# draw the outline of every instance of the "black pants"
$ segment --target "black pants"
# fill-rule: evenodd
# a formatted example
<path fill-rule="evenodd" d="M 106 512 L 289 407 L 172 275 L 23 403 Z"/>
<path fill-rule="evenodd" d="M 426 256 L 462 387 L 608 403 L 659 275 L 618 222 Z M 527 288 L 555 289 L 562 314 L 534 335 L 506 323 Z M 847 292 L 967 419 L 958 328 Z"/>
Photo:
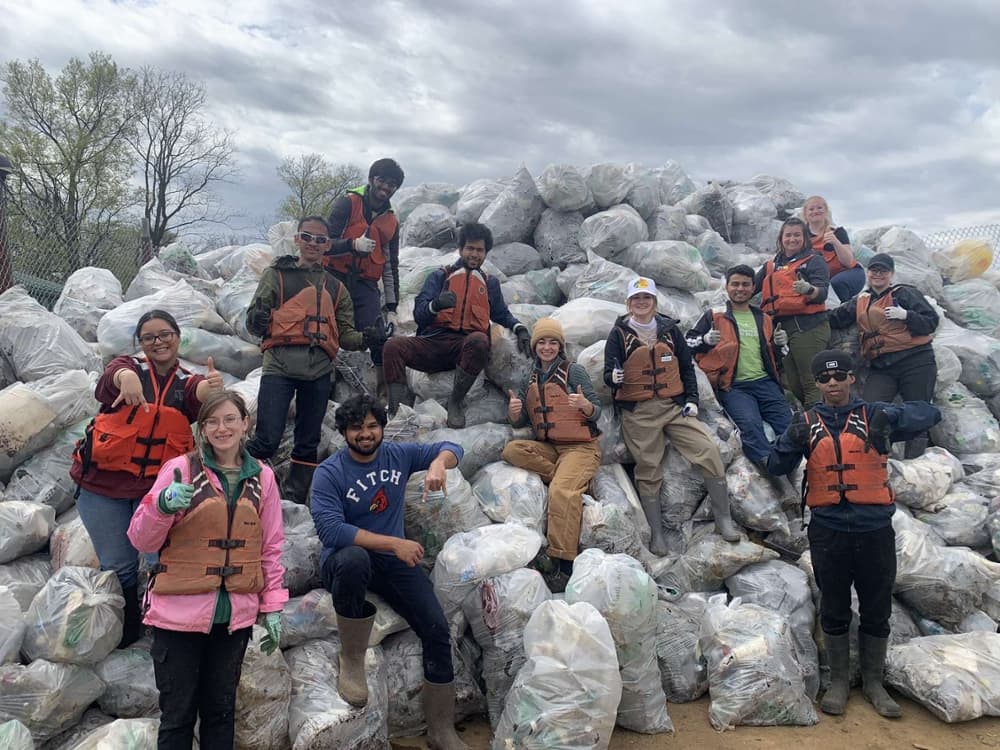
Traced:
<path fill-rule="evenodd" d="M 235 701 L 244 655 L 251 632 L 249 627 L 228 633 L 228 625 L 214 625 L 209 634 L 185 632 L 153 628 L 152 657 L 161 713 L 157 748 L 161 750 L 191 750 L 196 719 L 200 718 L 199 741 L 203 750 L 232 750 L 234 739 Z"/>
<path fill-rule="evenodd" d="M 321 438 L 322 424 L 327 408 L 331 384 L 331 374 L 327 373 L 314 380 L 295 379 L 279 375 L 263 375 L 260 382 L 256 431 L 247 444 L 247 450 L 253 457 L 263 461 L 272 458 L 278 449 L 285 427 L 290 404 L 294 396 L 296 405 L 292 458 L 309 463 L 316 463 L 318 446 Z"/>
<path fill-rule="evenodd" d="M 937 370 L 936 361 L 932 350 L 925 350 L 915 353 L 885 368 L 871 368 L 867 376 L 862 397 L 866 402 L 880 401 L 892 402 L 896 395 L 900 395 L 903 401 L 932 401 L 936 382 Z"/>
<path fill-rule="evenodd" d="M 329 556 L 323 567 L 322 575 L 325 588 L 331 592 L 335 610 L 345 617 L 360 618 L 364 616 L 365 593 L 369 589 L 383 598 L 410 626 L 422 642 L 424 676 L 431 683 L 449 683 L 454 679 L 448 623 L 428 577 L 419 565 L 411 568 L 394 556 L 371 553 L 358 545 L 344 548 Z"/>
<path fill-rule="evenodd" d="M 895 535 L 892 525 L 871 532 L 839 532 L 824 526 L 814 520 L 809 524 L 808 531 L 812 561 L 817 584 L 821 591 L 820 617 L 822 630 L 829 635 L 841 635 L 848 632 L 852 616 L 851 605 L 851 588 L 853 584 L 859 599 L 860 631 L 874 637 L 885 638 L 890 633 L 889 621 L 891 613 L 892 591 L 896 575 Z"/>

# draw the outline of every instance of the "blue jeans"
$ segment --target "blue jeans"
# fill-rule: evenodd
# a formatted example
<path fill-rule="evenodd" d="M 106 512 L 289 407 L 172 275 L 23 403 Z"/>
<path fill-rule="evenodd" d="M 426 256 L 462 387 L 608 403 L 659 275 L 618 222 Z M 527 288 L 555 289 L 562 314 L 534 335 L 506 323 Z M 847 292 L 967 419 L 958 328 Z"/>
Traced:
<path fill-rule="evenodd" d="M 427 575 L 419 565 L 411 568 L 393 555 L 373 553 L 359 546 L 349 546 L 329 555 L 323 564 L 322 573 L 324 587 L 331 592 L 335 610 L 344 617 L 360 618 L 365 616 L 365 593 L 369 588 L 384 599 L 410 626 L 422 642 L 424 675 L 427 681 L 434 683 L 450 683 L 454 678 L 448 623 Z"/>
<path fill-rule="evenodd" d="M 328 373 L 314 380 L 297 379 L 278 375 L 264 375 L 261 379 L 259 392 L 256 431 L 246 446 L 250 454 L 260 460 L 270 459 L 277 450 L 284 431 L 291 399 L 295 396 L 296 410 L 294 430 L 294 442 L 291 457 L 300 461 L 315 463 L 330 391 L 331 375 Z"/>
<path fill-rule="evenodd" d="M 719 399 L 724 408 L 739 430 L 744 452 L 750 460 L 756 462 L 766 460 L 771 451 L 771 445 L 763 431 L 763 422 L 767 422 L 778 436 L 782 434 L 791 423 L 791 412 L 780 385 L 770 377 L 757 380 L 734 383 L 731 390 L 718 392 Z"/>
<path fill-rule="evenodd" d="M 81 488 L 76 503 L 81 519 L 91 539 L 102 570 L 112 570 L 116 573 L 123 588 L 138 585 L 138 553 L 126 535 L 132 516 L 143 498 L 122 499 L 105 497 Z"/>
<path fill-rule="evenodd" d="M 863 289 L 866 279 L 865 270 L 860 264 L 852 268 L 842 271 L 831 278 L 830 283 L 833 290 L 837 295 L 841 302 L 846 302 L 859 293 Z"/>

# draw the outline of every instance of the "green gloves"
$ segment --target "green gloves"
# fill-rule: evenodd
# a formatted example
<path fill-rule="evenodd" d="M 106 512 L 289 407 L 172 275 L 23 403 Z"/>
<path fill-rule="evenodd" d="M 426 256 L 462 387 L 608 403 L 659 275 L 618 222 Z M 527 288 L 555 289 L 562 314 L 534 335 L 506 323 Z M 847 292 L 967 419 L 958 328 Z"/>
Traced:
<path fill-rule="evenodd" d="M 173 514 L 190 506 L 194 491 L 194 485 L 183 483 L 180 469 L 175 468 L 173 482 L 161 491 L 158 500 L 159 510 L 166 514 Z"/>
<path fill-rule="evenodd" d="M 263 626 L 267 632 L 260 644 L 261 650 L 264 654 L 271 654 L 278 647 L 282 631 L 281 612 L 271 612 L 264 616 Z"/>

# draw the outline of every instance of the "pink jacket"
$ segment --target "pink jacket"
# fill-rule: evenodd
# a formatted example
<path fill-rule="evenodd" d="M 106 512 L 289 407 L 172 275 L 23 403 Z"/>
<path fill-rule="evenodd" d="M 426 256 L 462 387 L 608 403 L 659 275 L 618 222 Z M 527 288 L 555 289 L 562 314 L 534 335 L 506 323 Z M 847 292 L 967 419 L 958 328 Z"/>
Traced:
<path fill-rule="evenodd" d="M 261 483 L 262 495 L 259 510 L 262 529 L 262 569 L 265 589 L 258 594 L 229 594 L 232 611 L 229 627 L 230 632 L 253 625 L 259 613 L 281 611 L 290 594 L 283 586 L 284 568 L 281 561 L 284 536 L 280 496 L 273 472 L 267 465 L 261 464 Z M 160 513 L 157 500 L 160 492 L 173 481 L 173 469 L 180 469 L 184 482 L 190 481 L 188 462 L 185 455 L 170 460 L 163 465 L 152 488 L 143 498 L 131 521 L 127 534 L 137 551 L 147 553 L 160 552 L 173 525 L 179 522 L 185 510 L 172 515 Z M 208 633 L 211 629 L 218 592 L 184 595 L 156 594 L 154 590 L 148 594 L 149 608 L 144 619 L 147 625 L 170 630 Z M 207 465 L 205 471 L 213 485 L 222 493 L 221 481 Z"/>

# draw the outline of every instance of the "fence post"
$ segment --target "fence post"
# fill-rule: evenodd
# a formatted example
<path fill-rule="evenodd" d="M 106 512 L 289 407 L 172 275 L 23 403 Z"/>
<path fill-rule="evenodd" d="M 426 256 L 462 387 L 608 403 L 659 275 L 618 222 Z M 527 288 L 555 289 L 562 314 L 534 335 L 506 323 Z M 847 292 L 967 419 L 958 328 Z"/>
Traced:
<path fill-rule="evenodd" d="M 143 217 L 141 221 L 140 254 L 140 267 L 154 258 L 154 249 L 152 244 L 150 224 L 148 218 Z"/>
<path fill-rule="evenodd" d="M 0 294 L 13 286 L 13 279 L 10 255 L 7 236 L 7 195 L 6 178 L 14 171 L 12 162 L 6 155 L 0 154 Z"/>

